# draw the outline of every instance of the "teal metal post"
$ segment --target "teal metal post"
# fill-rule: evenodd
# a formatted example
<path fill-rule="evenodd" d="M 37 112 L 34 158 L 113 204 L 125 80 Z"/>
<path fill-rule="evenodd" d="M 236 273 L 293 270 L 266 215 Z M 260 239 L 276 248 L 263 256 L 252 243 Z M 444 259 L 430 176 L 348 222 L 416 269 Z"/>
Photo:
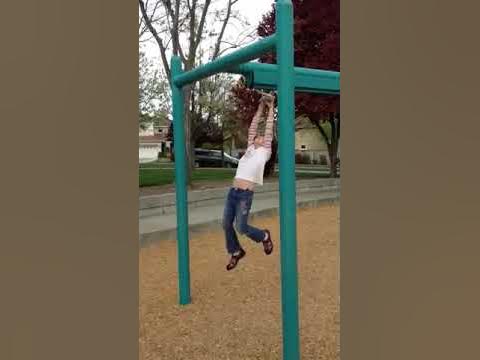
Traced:
<path fill-rule="evenodd" d="M 175 179 L 176 199 L 177 229 L 178 274 L 179 288 L 179 303 L 183 305 L 191 303 L 190 288 L 189 249 L 188 216 L 187 179 L 187 168 L 185 142 L 184 113 L 184 96 L 182 87 L 175 85 L 173 79 L 182 73 L 182 68 L 181 59 L 174 55 L 171 60 L 171 78 L 172 100 L 173 115 L 174 137 Z"/>
<path fill-rule="evenodd" d="M 294 119 L 294 65 L 293 22 L 293 6 L 291 0 L 276 0 L 276 30 L 278 38 L 277 45 L 278 80 L 279 144 L 280 221 L 281 251 L 281 285 L 282 307 L 283 345 L 283 360 L 300 360 L 299 337 L 298 291 L 297 249 L 296 230 L 296 195 L 295 172 L 295 142 Z"/>

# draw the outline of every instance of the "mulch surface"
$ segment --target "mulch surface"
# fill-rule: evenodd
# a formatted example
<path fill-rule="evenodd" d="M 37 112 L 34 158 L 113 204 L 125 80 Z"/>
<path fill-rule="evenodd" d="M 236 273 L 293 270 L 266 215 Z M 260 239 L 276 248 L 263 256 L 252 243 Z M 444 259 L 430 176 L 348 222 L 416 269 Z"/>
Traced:
<path fill-rule="evenodd" d="M 140 249 L 140 360 L 167 359 L 217 360 L 282 359 L 282 336 L 280 286 L 280 254 L 278 217 L 253 221 L 253 225 L 271 230 L 275 246 L 273 255 L 265 256 L 262 245 L 245 238 L 239 239 L 247 254 L 231 273 L 224 270 L 229 258 L 225 250 L 223 233 L 219 231 L 201 234 L 190 240 L 192 304 L 184 306 L 178 305 L 177 290 L 177 264 L 176 243 L 172 241 L 161 241 L 150 247 Z M 339 207 L 333 203 L 319 208 L 299 210 L 297 223 L 298 245 L 300 333 L 302 359 L 339 360 L 339 245 Z"/>

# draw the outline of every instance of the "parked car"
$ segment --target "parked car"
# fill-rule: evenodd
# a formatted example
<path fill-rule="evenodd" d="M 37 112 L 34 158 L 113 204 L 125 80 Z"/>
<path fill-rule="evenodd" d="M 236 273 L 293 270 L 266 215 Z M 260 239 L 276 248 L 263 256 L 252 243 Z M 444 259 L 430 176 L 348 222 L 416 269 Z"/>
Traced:
<path fill-rule="evenodd" d="M 195 151 L 195 167 L 222 167 L 222 158 L 220 150 L 213 150 L 201 149 L 197 148 Z M 224 152 L 224 166 L 230 168 L 234 168 L 238 166 L 239 160 L 231 156 Z"/>

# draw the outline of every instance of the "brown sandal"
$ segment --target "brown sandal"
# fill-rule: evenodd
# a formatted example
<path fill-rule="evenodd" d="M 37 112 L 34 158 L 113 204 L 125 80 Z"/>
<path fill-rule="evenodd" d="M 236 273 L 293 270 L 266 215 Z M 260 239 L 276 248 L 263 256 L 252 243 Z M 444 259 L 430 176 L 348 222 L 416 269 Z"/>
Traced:
<path fill-rule="evenodd" d="M 272 253 L 273 249 L 273 244 L 270 232 L 269 230 L 265 230 L 268 236 L 267 239 L 262 241 L 263 247 L 264 247 L 264 251 L 266 255 L 270 255 Z"/>
<path fill-rule="evenodd" d="M 227 265 L 226 267 L 227 271 L 229 271 L 235 268 L 237 265 L 240 259 L 242 259 L 246 254 L 246 252 L 242 249 L 240 249 L 239 253 L 235 255 L 232 255 L 230 261 Z"/>

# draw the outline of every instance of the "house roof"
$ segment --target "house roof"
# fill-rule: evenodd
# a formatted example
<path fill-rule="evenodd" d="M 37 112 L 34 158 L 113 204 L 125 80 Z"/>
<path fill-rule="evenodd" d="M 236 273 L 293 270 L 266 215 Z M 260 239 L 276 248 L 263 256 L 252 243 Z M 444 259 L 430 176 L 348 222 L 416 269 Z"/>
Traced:
<path fill-rule="evenodd" d="M 300 115 L 295 119 L 296 123 L 296 130 L 305 129 L 315 128 L 315 127 L 306 115 Z"/>

